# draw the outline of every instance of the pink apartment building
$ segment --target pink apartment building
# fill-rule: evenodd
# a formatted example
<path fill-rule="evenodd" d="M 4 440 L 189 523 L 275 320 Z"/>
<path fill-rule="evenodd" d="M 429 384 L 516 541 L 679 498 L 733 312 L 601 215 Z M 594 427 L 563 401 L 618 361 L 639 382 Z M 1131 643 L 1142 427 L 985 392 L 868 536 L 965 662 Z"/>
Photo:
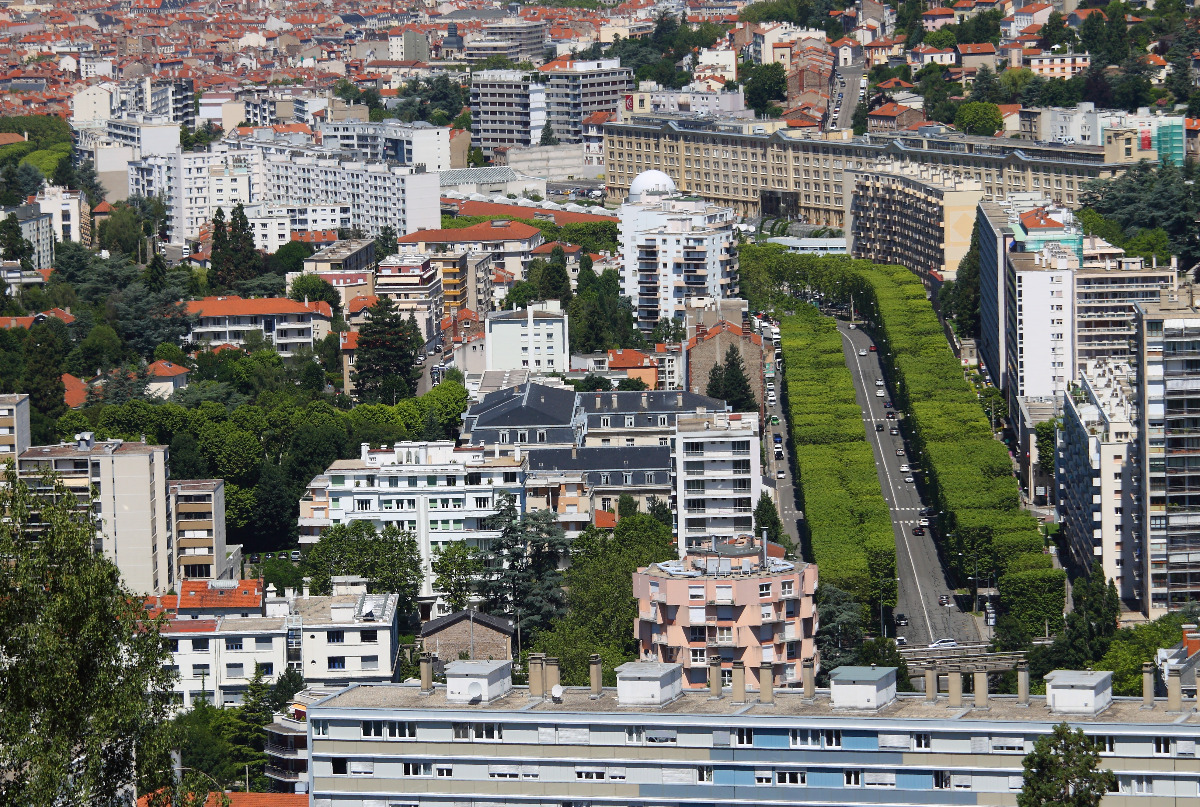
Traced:
<path fill-rule="evenodd" d="M 736 664 L 744 672 L 746 689 L 757 689 L 764 670 L 771 669 L 776 687 L 801 684 L 804 663 L 812 662 L 816 671 L 819 665 L 814 639 L 819 623 L 813 599 L 818 581 L 817 565 L 763 556 L 762 543 L 747 534 L 715 546 L 691 549 L 685 559 L 654 564 L 633 574 L 633 594 L 638 600 L 639 618 L 635 629 L 642 660 L 682 663 L 685 673 L 684 688 L 700 689 L 709 686 L 710 665 L 714 676 L 719 667 L 722 687 L 731 686 Z"/>

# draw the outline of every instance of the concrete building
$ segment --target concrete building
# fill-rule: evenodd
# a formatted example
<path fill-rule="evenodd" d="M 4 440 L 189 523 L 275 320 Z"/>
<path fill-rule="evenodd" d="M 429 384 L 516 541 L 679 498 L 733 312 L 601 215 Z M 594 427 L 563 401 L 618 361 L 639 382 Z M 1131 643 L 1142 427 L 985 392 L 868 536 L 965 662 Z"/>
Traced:
<path fill-rule="evenodd" d="M 224 481 L 219 479 L 170 481 L 169 488 L 172 509 L 175 518 L 173 526 L 177 544 L 177 578 L 182 581 L 194 579 L 234 580 L 241 572 L 242 553 L 239 545 L 228 546 L 226 540 Z"/>
<path fill-rule="evenodd" d="M 363 806 L 370 799 L 412 805 L 446 805 L 468 793 L 476 799 L 522 805 L 587 801 L 645 807 L 663 804 L 892 804 L 1009 805 L 1022 788 L 1024 756 L 1060 722 L 1087 735 L 1100 748 L 1101 766 L 1115 773 L 1113 801 L 1140 803 L 1154 799 L 1191 800 L 1200 779 L 1194 771 L 1194 719 L 1180 714 L 1182 698 L 1178 674 L 1169 678 L 1167 699 L 1154 698 L 1153 672 L 1144 698 L 1113 696 L 1111 672 L 1055 670 L 1045 676 L 1046 695 L 1030 695 L 1028 669 L 1018 668 L 1018 696 L 989 694 L 986 671 L 974 672 L 975 694 L 963 696 L 961 669 L 934 669 L 928 693 L 897 693 L 896 667 L 841 667 L 831 672 L 829 689 L 814 687 L 811 667 L 803 667 L 800 690 L 748 689 L 746 664 L 735 664 L 729 688 L 717 681 L 709 692 L 685 690 L 683 665 L 633 661 L 615 669 L 616 687 L 603 685 L 612 672 L 593 659 L 590 687 L 560 687 L 559 659 L 534 656 L 528 686 L 513 687 L 509 661 L 451 663 L 446 670 L 446 685 L 433 683 L 431 662 L 426 660 L 422 682 L 355 686 L 307 707 L 307 788 L 314 803 Z M 949 678 L 949 692 L 937 692 L 939 673 Z"/>
<path fill-rule="evenodd" d="M 470 95 L 470 106 L 472 118 L 472 145 L 481 148 L 486 156 L 492 156 L 496 148 L 535 145 L 539 143 L 542 131 L 547 121 L 547 106 L 546 91 L 538 76 L 515 70 L 483 70 L 473 74 Z"/>
<path fill-rule="evenodd" d="M 1062 396 L 1058 451 L 1055 464 L 1055 497 L 1063 534 L 1077 568 L 1088 568 L 1098 560 L 1102 565 L 1105 579 L 1113 580 L 1123 601 L 1140 608 L 1143 571 L 1137 562 L 1143 552 L 1139 513 L 1141 504 L 1136 495 L 1139 468 L 1136 458 L 1139 419 L 1132 370 L 1127 364 L 1106 361 L 1091 363 L 1079 374 L 1079 387 Z"/>
<path fill-rule="evenodd" d="M 303 261 L 303 274 L 347 273 L 371 272 L 376 266 L 374 239 L 347 239 L 320 250 Z"/>
<path fill-rule="evenodd" d="M 25 394 L 2 394 L 0 398 L 0 465 L 11 463 L 16 464 L 18 458 L 29 446 L 31 442 L 29 396 Z"/>
<path fill-rule="evenodd" d="M 477 313 L 486 312 L 492 308 L 492 296 L 493 259 L 491 253 L 473 253 L 465 251 L 458 252 L 430 254 L 429 261 L 441 271 L 444 306 L 443 316 L 453 317 L 460 311 L 466 309 Z"/>
<path fill-rule="evenodd" d="M 547 118 L 557 138 L 563 143 L 578 143 L 582 141 L 584 121 L 590 115 L 601 112 L 615 112 L 623 104 L 625 96 L 633 87 L 633 70 L 621 66 L 619 59 L 606 59 L 585 61 L 568 58 L 554 60 L 539 68 L 545 90 Z"/>
<path fill-rule="evenodd" d="M 332 320 L 332 310 L 328 303 L 321 301 L 300 302 L 286 298 L 243 298 L 235 296 L 217 296 L 184 302 L 187 313 L 198 318 L 184 341 L 197 345 L 206 343 L 213 346 L 222 344 L 243 345 L 248 332 L 256 331 L 286 359 L 302 347 L 313 348 L 314 343 L 329 333 Z"/>
<path fill-rule="evenodd" d="M 619 210 L 622 293 L 634 301 L 638 327 L 647 332 L 653 329 L 660 319 L 682 318 L 689 299 L 701 297 L 721 298 L 737 293 L 734 220 L 734 210 L 714 206 L 698 198 L 679 194 L 674 182 L 663 172 L 651 170 L 640 175 L 631 185 L 628 199 Z"/>
<path fill-rule="evenodd" d="M 57 242 L 70 241 L 87 245 L 91 244 L 92 234 L 90 208 L 85 195 L 81 192 L 58 187 L 53 185 L 46 185 L 37 194 L 35 204 L 42 213 L 51 215 L 50 228 Z"/>
<path fill-rule="evenodd" d="M 1025 57 L 1025 67 L 1032 71 L 1034 75 L 1046 78 L 1068 79 L 1079 73 L 1086 72 L 1091 64 L 1091 56 L 1087 53 L 1078 54 L 1071 52 L 1064 54 L 1058 54 L 1051 52 L 1045 52 L 1040 54 Z"/>
<path fill-rule="evenodd" d="M 168 488 L 167 447 L 118 440 L 97 441 L 91 431 L 78 434 L 73 442 L 29 447 L 18 455 L 17 473 L 37 490 L 41 490 L 40 480 L 45 473 L 57 472 L 62 483 L 78 497 L 80 511 L 92 513 L 96 524 L 95 550 L 104 553 L 120 570 L 122 581 L 137 594 L 159 594 L 172 589 L 176 581 L 172 506 Z"/>
<path fill-rule="evenodd" d="M 1192 414 L 1200 405 L 1200 385 L 1190 359 L 1200 326 L 1195 287 L 1185 285 L 1176 290 L 1164 290 L 1156 303 L 1136 303 L 1136 336 L 1137 410 L 1140 414 L 1137 451 L 1139 465 L 1134 489 L 1139 501 L 1139 515 L 1145 536 L 1141 561 L 1144 579 L 1142 601 L 1143 612 L 1152 618 L 1200 598 L 1200 558 L 1189 550 L 1200 541 L 1200 527 L 1190 515 L 1200 484 L 1195 467 L 1190 463 Z"/>
<path fill-rule="evenodd" d="M 955 280 L 959 263 L 969 249 L 976 208 L 983 196 L 982 182 L 948 170 L 889 161 L 855 173 L 848 217 L 851 255 L 879 263 L 907 266 L 928 281 Z"/>
<path fill-rule="evenodd" d="M 446 252 L 491 255 L 494 269 L 502 269 L 517 279 L 523 279 L 535 249 L 545 242 L 540 229 L 522 222 L 501 218 L 495 218 L 490 221 L 464 228 L 440 229 L 427 229 L 401 236 L 398 240 L 399 255 L 433 255 Z"/>
<path fill-rule="evenodd" d="M 758 413 L 698 413 L 679 416 L 675 425 L 676 500 L 681 521 L 679 547 L 681 556 L 711 540 L 730 539 L 753 531 L 753 510 L 762 491 L 761 455 Z"/>
<path fill-rule="evenodd" d="M 179 147 L 180 128 L 178 123 L 165 116 L 136 115 L 125 118 L 111 118 L 105 122 L 105 135 L 109 141 L 118 146 L 128 146 L 140 157 L 171 154 Z"/>
<path fill-rule="evenodd" d="M 1016 397 L 1054 397 L 1064 392 L 1074 373 L 1075 361 L 1072 332 L 1074 321 L 1074 271 L 1078 266 L 1075 256 L 1059 245 L 1054 243 L 1045 245 L 1040 252 L 1009 252 L 1006 262 L 1006 315 L 1007 361 L 1005 386 L 1010 402 Z"/>
<path fill-rule="evenodd" d="M 686 117 L 657 114 L 610 121 L 605 124 L 606 187 L 610 204 L 623 201 L 635 177 L 651 168 L 667 174 L 682 193 L 697 195 L 714 204 L 733 208 L 737 216 L 777 216 L 845 229 L 846 199 L 852 191 L 847 173 L 887 158 L 957 171 L 982 181 L 985 199 L 1002 199 L 1013 193 L 1036 191 L 1069 206 L 1076 206 L 1082 185 L 1091 179 L 1112 177 L 1143 157 L 1153 159 L 1155 152 L 1140 149 L 1136 132 L 1123 131 L 1111 141 L 1096 145 L 1037 144 L 1009 139 L 967 136 L 932 126 L 916 131 L 854 137 L 847 131 L 823 133 L 788 127 L 781 121 L 718 118 L 699 126 Z"/>
<path fill-rule="evenodd" d="M 814 600 L 818 579 L 817 566 L 769 556 L 769 549 L 749 534 L 734 541 L 712 541 L 712 545 L 690 550 L 683 560 L 654 564 L 638 570 L 633 577 L 633 591 L 638 603 L 638 622 L 634 628 L 642 661 L 682 664 L 684 689 L 705 689 L 718 667 L 721 686 L 731 686 L 735 662 L 741 662 L 749 689 L 765 689 L 800 685 L 803 662 L 820 665 L 814 637 L 819 622 Z"/>
<path fill-rule="evenodd" d="M 568 315 L 562 311 L 558 300 L 531 304 L 525 310 L 493 311 L 487 313 L 484 323 L 485 370 L 506 370 L 528 368 L 537 373 L 565 372 L 569 366 Z"/>
<path fill-rule="evenodd" d="M 0 207 L 0 220 L 6 219 L 10 215 L 15 215 L 18 221 L 22 238 L 31 244 L 33 251 L 29 260 L 33 270 L 52 269 L 54 262 L 54 246 L 59 239 L 54 224 L 55 218 L 51 212 L 44 212 L 39 204 L 26 203 L 13 207 Z"/>
<path fill-rule="evenodd" d="M 468 61 L 482 61 L 497 53 L 502 53 L 515 63 L 530 62 L 536 65 L 543 63 L 548 45 L 547 31 L 547 22 L 539 20 L 529 20 L 513 17 L 505 18 L 483 24 L 483 38 L 466 43 L 464 58 Z"/>
<path fill-rule="evenodd" d="M 752 117 L 754 111 L 746 108 L 743 89 L 739 86 L 735 91 L 719 90 L 709 90 L 704 84 L 697 82 L 679 89 L 663 87 L 652 81 L 641 81 L 619 108 L 619 114 L 623 116 L 654 114 L 688 114 L 698 116 L 715 115 L 719 116 Z"/>
<path fill-rule="evenodd" d="M 398 311 L 414 317 L 427 343 L 435 341 L 440 334 L 440 325 L 444 307 L 441 269 L 432 264 L 428 256 L 406 254 L 388 256 L 379 262 L 375 275 L 375 296 L 392 298 Z"/>
<path fill-rule="evenodd" d="M 428 172 L 436 172 L 450 169 L 450 130 L 421 121 L 408 123 L 392 118 L 380 122 L 348 121 L 322 123 L 316 127 L 323 147 L 335 147 L 353 159 L 393 161 L 406 166 L 421 167 Z"/>
<path fill-rule="evenodd" d="M 685 372 L 685 388 L 702 395 L 707 388 L 710 373 L 713 367 L 724 362 L 729 348 L 735 345 L 742 360 L 749 383 L 760 408 L 764 405 L 764 374 L 767 362 L 762 335 L 754 333 L 739 320 L 737 323 L 722 321 L 712 324 L 696 324 L 693 335 L 683 345 Z"/>
<path fill-rule="evenodd" d="M 674 487 L 674 469 L 671 447 L 662 445 L 622 446 L 563 448 L 530 448 L 527 453 L 526 498 L 527 510 L 552 509 L 559 513 L 560 521 L 569 534 L 577 534 L 591 524 L 599 513 L 615 514 L 620 496 L 630 495 L 643 512 L 648 512 L 652 498 L 673 505 Z"/>
<path fill-rule="evenodd" d="M 1178 273 L 1175 259 L 1168 265 L 1158 267 L 1156 259 L 1148 262 L 1140 258 L 1126 258 L 1123 251 L 1115 248 L 1095 236 L 1085 236 L 1083 240 L 1083 264 L 1075 273 L 1074 331 L 1076 371 L 1084 370 L 1088 363 L 1108 360 L 1126 361 L 1131 357 L 1134 337 L 1134 305 L 1138 302 L 1156 302 L 1162 290 L 1174 290 L 1178 285 Z"/>
<path fill-rule="evenodd" d="M 127 166 L 128 194 L 159 198 L 166 207 L 168 240 L 175 245 L 199 238 L 202 229 L 208 227 L 218 208 L 223 210 L 227 218 L 237 204 L 245 205 L 257 201 L 249 157 L 246 153 L 233 152 L 219 145 L 204 151 L 187 152 L 177 146 L 165 153 L 145 155 Z M 256 241 L 260 227 L 255 226 Z"/>
<path fill-rule="evenodd" d="M 423 620 L 448 612 L 434 609 L 439 597 L 430 565 L 436 553 L 455 542 L 464 541 L 470 546 L 483 550 L 500 533 L 487 522 L 499 511 L 504 494 L 514 497 L 518 511 L 523 510 L 522 495 L 523 460 L 518 456 L 492 456 L 481 445 L 456 447 L 453 441 L 437 442 L 399 442 L 389 448 L 373 449 L 365 443 L 357 459 L 336 460 L 325 473 L 312 479 L 301 505 L 301 545 L 317 542 L 320 532 L 332 525 L 369 520 L 378 531 L 390 526 L 412 533 L 417 538 L 424 575 L 420 593 Z"/>

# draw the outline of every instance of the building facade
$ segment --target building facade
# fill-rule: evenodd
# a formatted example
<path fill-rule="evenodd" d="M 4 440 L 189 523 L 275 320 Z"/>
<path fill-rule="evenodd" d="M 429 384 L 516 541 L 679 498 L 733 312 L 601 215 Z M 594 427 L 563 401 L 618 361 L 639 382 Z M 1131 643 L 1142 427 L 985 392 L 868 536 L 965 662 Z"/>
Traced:
<path fill-rule="evenodd" d="M 492 156 L 496 148 L 537 145 L 547 121 L 547 106 L 546 91 L 538 76 L 515 70 L 483 70 L 473 74 L 470 93 L 470 105 L 472 120 L 472 144 L 482 149 L 485 155 Z"/>
<path fill-rule="evenodd" d="M 557 138 L 561 143 L 577 143 L 583 140 L 584 119 L 595 113 L 615 112 L 633 86 L 633 73 L 630 68 L 621 66 L 619 59 L 605 59 L 588 61 L 567 59 L 552 61 L 539 69 L 545 90 L 547 118 Z"/>
<path fill-rule="evenodd" d="M 220 479 L 170 481 L 170 492 L 177 546 L 178 579 L 220 579 L 231 580 L 240 574 L 241 546 L 227 547 L 226 535 L 224 481 Z"/>
<path fill-rule="evenodd" d="M 757 413 L 720 413 L 681 415 L 676 422 L 674 442 L 675 450 L 676 497 L 680 523 L 678 544 L 681 555 L 714 539 L 727 540 L 753 532 L 753 510 L 762 492 L 761 455 Z"/>
<path fill-rule="evenodd" d="M 289 357 L 298 349 L 309 348 L 329 333 L 332 317 L 332 310 L 328 303 L 321 301 L 300 302 L 285 298 L 243 298 L 235 296 L 217 296 L 184 302 L 186 311 L 197 318 L 185 341 L 192 344 L 230 344 L 241 347 L 249 331 L 256 331 L 284 357 Z"/>
<path fill-rule="evenodd" d="M 0 464 L 11 462 L 15 465 L 19 456 L 29 447 L 31 440 L 29 395 L 25 394 L 0 394 Z"/>
<path fill-rule="evenodd" d="M 525 310 L 489 311 L 484 322 L 485 370 L 507 370 L 528 368 L 537 373 L 565 372 L 569 367 L 570 352 L 568 334 L 568 317 L 557 300 L 540 303 L 531 302 Z"/>

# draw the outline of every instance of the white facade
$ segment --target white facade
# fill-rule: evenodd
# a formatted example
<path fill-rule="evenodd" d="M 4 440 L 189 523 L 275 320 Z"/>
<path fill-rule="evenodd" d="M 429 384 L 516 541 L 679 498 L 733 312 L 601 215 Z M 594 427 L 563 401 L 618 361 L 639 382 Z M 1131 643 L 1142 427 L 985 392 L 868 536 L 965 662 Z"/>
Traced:
<path fill-rule="evenodd" d="M 66 189 L 51 185 L 46 185 L 37 193 L 36 204 L 42 213 L 48 213 L 51 217 L 51 228 L 56 241 L 67 241 L 80 242 L 84 241 L 83 219 L 87 203 L 86 199 L 81 192 Z"/>
<path fill-rule="evenodd" d="M 186 152 L 177 146 L 169 154 L 149 155 L 128 164 L 128 190 L 130 195 L 155 196 L 162 200 L 167 210 L 167 232 L 170 243 L 179 244 L 199 238 L 201 229 L 210 223 L 218 207 L 224 210 L 227 222 L 232 209 L 239 203 L 245 205 L 256 200 L 253 184 L 253 178 L 246 154 L 231 152 L 219 146 L 209 151 Z"/>
<path fill-rule="evenodd" d="M 306 499 L 302 504 L 301 543 L 315 543 L 319 536 L 313 533 L 332 525 L 367 520 L 379 531 L 390 525 L 413 534 L 417 538 L 424 574 L 420 597 L 429 601 L 436 597 L 431 564 L 435 553 L 455 542 L 464 541 L 470 546 L 483 548 L 500 533 L 485 526 L 486 520 L 498 512 L 501 494 L 508 493 L 516 499 L 521 510 L 523 462 L 519 456 L 491 456 L 481 447 L 456 447 L 453 441 L 433 442 L 399 442 L 390 448 L 372 449 L 364 443 L 359 459 L 335 461 L 325 473 L 311 481 Z"/>
<path fill-rule="evenodd" d="M 503 370 L 528 369 L 534 372 L 566 372 L 569 368 L 568 315 L 562 311 L 558 300 L 540 303 L 533 303 L 525 310 L 488 312 L 485 321 L 485 370 Z"/>
<path fill-rule="evenodd" d="M 323 147 L 339 149 L 344 152 L 353 152 L 356 157 L 372 160 L 391 160 L 407 166 L 424 166 L 426 171 L 436 172 L 450 169 L 449 127 L 440 127 L 421 121 L 406 123 L 397 119 L 389 119 L 381 122 L 344 121 L 320 124 L 317 128 Z"/>
<path fill-rule="evenodd" d="M 118 119 L 110 119 L 106 122 L 105 129 L 107 137 L 116 144 L 133 147 L 139 155 L 143 156 L 172 154 L 179 146 L 180 124 L 165 117 L 139 116 L 130 118 Z"/>
<path fill-rule="evenodd" d="M 188 314 L 195 317 L 190 333 L 184 338 L 185 343 L 197 344 L 208 343 L 212 345 L 227 344 L 242 345 L 250 332 L 257 332 L 285 358 L 302 349 L 312 349 L 314 344 L 329 333 L 332 313 L 328 303 L 315 301 L 306 303 L 285 298 L 255 298 L 245 299 L 234 296 L 219 296 L 187 301 L 185 305 Z"/>
<path fill-rule="evenodd" d="M 1114 581 L 1120 596 L 1128 603 L 1138 600 L 1141 571 L 1135 558 L 1141 535 L 1136 520 L 1139 504 L 1136 496 L 1138 465 L 1134 460 L 1139 420 L 1132 383 L 1135 376 L 1127 363 L 1091 363 L 1079 376 L 1079 398 L 1067 393 L 1062 396 L 1062 421 L 1055 471 L 1056 500 L 1067 545 L 1080 568 L 1088 568 L 1095 560 L 1101 562 L 1105 579 Z"/>
<path fill-rule="evenodd" d="M 105 82 L 86 87 L 78 91 L 73 95 L 71 103 L 72 113 L 71 124 L 76 127 L 101 126 L 111 115 L 112 97 L 116 85 Z"/>
<path fill-rule="evenodd" d="M 220 617 L 209 619 L 176 619 L 161 632 L 173 656 L 171 666 L 178 675 L 174 682 L 174 690 L 181 705 L 189 709 L 202 697 L 219 706 L 240 704 L 246 689 L 255 672 L 255 664 L 261 665 L 264 682 L 273 683 L 286 670 L 286 650 L 288 633 L 284 618 L 265 619 L 259 615 L 246 618 Z"/>
<path fill-rule="evenodd" d="M 273 253 L 291 241 L 291 221 L 287 208 L 258 204 L 245 207 L 244 211 L 254 236 L 255 248 L 268 253 Z"/>
<path fill-rule="evenodd" d="M 596 112 L 615 112 L 622 104 L 624 97 L 633 87 L 632 69 L 621 66 L 619 58 L 587 61 L 571 61 L 565 68 L 559 61 L 542 68 L 546 97 L 547 117 L 557 138 L 564 143 L 576 143 L 582 141 L 583 119 Z"/>
<path fill-rule="evenodd" d="M 374 236 L 385 226 L 390 226 L 399 234 L 409 234 L 424 229 L 437 229 L 440 225 L 440 191 L 438 174 L 386 163 L 303 156 L 272 155 L 266 158 L 264 201 L 289 207 L 317 205 L 348 205 L 351 212 L 351 226 L 359 228 L 368 236 Z"/>
<path fill-rule="evenodd" d="M 1007 278 L 1008 292 L 1008 341 L 1007 352 L 1010 395 L 1018 397 L 1053 397 L 1065 392 L 1074 372 L 1074 271 L 1078 263 L 1073 253 L 1052 242 L 1039 253 L 1009 253 Z"/>
<path fill-rule="evenodd" d="M 676 422 L 674 441 L 675 448 L 676 500 L 678 504 L 681 539 L 679 543 L 680 558 L 685 557 L 687 549 L 704 545 L 715 538 L 722 539 L 753 533 L 753 509 L 762 491 L 761 458 L 758 415 L 754 413 L 716 413 L 706 415 L 680 416 Z"/>
<path fill-rule="evenodd" d="M 489 156 L 499 147 L 538 145 L 541 133 L 547 121 L 547 102 L 545 86 L 532 78 L 527 72 L 512 70 L 483 70 L 473 74 L 470 98 L 472 121 L 472 145 L 479 147 Z"/>
<path fill-rule="evenodd" d="M 736 261 L 733 248 L 736 240 L 733 209 L 712 205 L 699 198 L 678 196 L 673 181 L 662 172 L 648 171 L 636 177 L 631 186 L 628 201 L 619 208 L 622 293 L 634 301 L 639 328 L 651 331 L 660 318 L 682 318 L 689 299 L 701 297 L 725 298 L 735 289 Z"/>

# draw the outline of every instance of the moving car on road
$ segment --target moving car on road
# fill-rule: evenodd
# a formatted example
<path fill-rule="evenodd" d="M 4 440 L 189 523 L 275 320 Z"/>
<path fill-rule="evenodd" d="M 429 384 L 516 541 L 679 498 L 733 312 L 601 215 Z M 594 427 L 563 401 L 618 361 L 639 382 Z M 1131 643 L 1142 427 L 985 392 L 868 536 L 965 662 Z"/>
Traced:
<path fill-rule="evenodd" d="M 915 536 L 925 536 L 925 528 L 918 526 L 914 526 L 912 529 L 912 534 Z"/>
<path fill-rule="evenodd" d="M 929 645 L 929 649 L 953 648 L 958 646 L 956 640 L 946 638 L 936 640 Z"/>
<path fill-rule="evenodd" d="M 896 612 L 894 615 L 894 623 L 898 626 L 905 626 L 909 625 L 909 621 L 907 617 L 904 613 Z"/>
<path fill-rule="evenodd" d="M 939 605 L 946 606 L 950 605 L 950 595 L 944 594 L 939 596 Z"/>
<path fill-rule="evenodd" d="M 905 476 L 904 481 L 907 483 L 914 483 L 914 477 L 910 476 Z"/>
<path fill-rule="evenodd" d="M 786 471 L 782 468 L 777 470 L 776 475 L 776 479 L 786 479 Z"/>
<path fill-rule="evenodd" d="M 867 356 L 868 354 L 867 350 L 861 348 L 858 352 L 859 357 L 860 356 Z"/>

